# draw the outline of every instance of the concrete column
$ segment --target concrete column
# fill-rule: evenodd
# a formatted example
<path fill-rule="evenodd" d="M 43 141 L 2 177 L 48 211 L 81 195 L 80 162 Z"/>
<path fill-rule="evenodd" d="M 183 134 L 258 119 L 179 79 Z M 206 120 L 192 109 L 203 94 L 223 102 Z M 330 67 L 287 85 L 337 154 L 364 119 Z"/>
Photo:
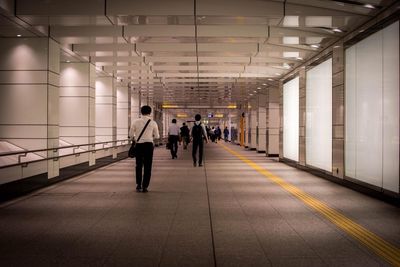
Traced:
<path fill-rule="evenodd" d="M 163 128 L 163 111 L 160 104 L 155 104 L 153 109 L 154 119 L 157 124 L 159 129 L 159 133 L 160 133 L 163 133 L 164 129 Z M 158 146 L 158 145 L 162 144 L 161 138 L 159 140 L 154 140 L 156 145 Z M 181 125 L 181 122 L 180 124 L 177 125 Z M 160 134 L 160 138 L 161 136 L 161 134 Z"/>
<path fill-rule="evenodd" d="M 0 139 L 2 140 L 0 148 L 3 152 L 21 149 L 31 150 L 35 149 L 58 148 L 59 116 L 58 110 L 59 100 L 60 46 L 54 40 L 47 38 L 2 38 L 0 42 L 0 88 Z M 31 164 L 7 175 L 0 183 L 6 182 L 48 172 L 48 178 L 59 176 L 59 161 L 50 160 Z M 28 160 L 57 156 L 59 152 L 53 151 L 32 154 L 28 154 Z"/>
<path fill-rule="evenodd" d="M 250 117 L 251 117 L 250 121 L 251 135 L 250 144 L 249 146 L 251 150 L 256 150 L 257 146 L 257 141 L 258 119 L 257 121 L 258 106 L 257 97 L 255 97 L 251 102 Z"/>
<path fill-rule="evenodd" d="M 267 129 L 267 121 L 266 112 L 267 100 L 267 96 L 266 92 L 260 92 L 258 95 L 258 108 L 257 112 L 258 130 L 257 151 L 257 152 L 261 153 L 265 153 L 266 151 L 267 135 L 266 137 Z"/>
<path fill-rule="evenodd" d="M 306 73 L 305 68 L 301 68 L 299 71 L 299 164 L 303 166 L 307 165 L 306 164 L 306 131 L 305 133 L 306 125 Z"/>
<path fill-rule="evenodd" d="M 78 62 L 71 63 L 61 62 L 60 92 L 60 140 L 65 143 L 74 145 L 90 143 L 95 143 L 95 112 L 96 108 L 95 103 L 95 92 L 96 74 L 95 67 L 92 63 Z M 80 156 L 78 161 L 73 164 L 88 161 L 90 166 L 96 163 L 96 155 L 92 151 L 96 147 L 90 146 L 81 148 L 89 152 L 88 157 Z"/>
<path fill-rule="evenodd" d="M 249 148 L 250 146 L 251 137 L 250 122 L 251 117 L 250 114 L 249 104 L 247 104 L 244 116 L 244 142 L 245 148 Z"/>
<path fill-rule="evenodd" d="M 241 145 L 242 131 L 242 120 L 244 119 L 242 116 L 243 112 L 241 109 L 237 109 L 235 120 L 236 120 L 237 129 L 235 133 L 232 133 L 233 140 L 237 145 Z"/>
<path fill-rule="evenodd" d="M 332 172 L 333 176 L 340 178 L 344 178 L 344 109 L 344 52 L 343 43 L 334 46 L 333 50 L 332 61 L 333 66 L 332 67 L 332 109 L 332 128 L 333 132 L 332 139 Z"/>
<path fill-rule="evenodd" d="M 279 91 L 279 159 L 283 159 L 283 82 L 281 81 L 279 81 L 278 89 Z"/>
<path fill-rule="evenodd" d="M 96 129 L 96 142 L 99 142 L 116 141 L 117 135 L 117 104 L 116 89 L 115 85 L 116 81 L 114 77 L 110 76 L 98 76 L 96 79 L 96 108 L 95 112 L 96 116 L 96 123 L 95 121 Z M 112 154 L 114 159 L 117 157 L 117 150 L 113 148 Z M 104 147 L 110 147 L 114 144 L 115 145 L 117 144 L 114 142 L 109 144 Z M 106 153 L 101 156 L 106 156 L 107 151 L 103 151 L 101 154 Z M 103 147 L 103 145 L 100 145 L 99 148 Z M 98 159 L 100 155 L 97 155 Z"/>
<path fill-rule="evenodd" d="M 117 140 L 122 140 L 127 139 L 129 133 L 130 123 L 130 89 L 126 86 L 117 86 L 116 90 L 117 92 Z"/>
<path fill-rule="evenodd" d="M 280 114 L 280 103 L 279 105 L 280 97 L 280 92 L 279 88 L 272 88 L 274 87 L 268 89 L 268 93 L 267 114 L 266 113 L 267 121 L 267 145 L 266 152 L 267 156 L 279 156 L 279 144 Z"/>
<path fill-rule="evenodd" d="M 141 103 L 140 93 L 137 90 L 133 89 L 132 88 L 130 101 L 131 103 L 131 123 L 140 117 L 140 113 Z"/>

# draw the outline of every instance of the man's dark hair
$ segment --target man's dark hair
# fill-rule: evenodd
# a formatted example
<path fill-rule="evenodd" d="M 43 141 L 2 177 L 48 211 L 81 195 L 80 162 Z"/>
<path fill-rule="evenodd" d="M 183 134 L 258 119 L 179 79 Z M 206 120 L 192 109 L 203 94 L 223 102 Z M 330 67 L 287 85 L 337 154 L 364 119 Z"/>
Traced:
<path fill-rule="evenodd" d="M 198 121 L 202 120 L 201 119 L 201 115 L 200 114 L 196 114 L 195 116 L 195 120 Z"/>
<path fill-rule="evenodd" d="M 176 119 L 172 119 L 172 123 L 176 123 L 177 122 Z"/>
<path fill-rule="evenodd" d="M 181 125 L 186 126 L 186 123 L 185 122 Z"/>
<path fill-rule="evenodd" d="M 151 108 L 150 106 L 146 105 L 144 106 L 142 106 L 141 109 L 141 114 L 143 115 L 147 115 L 151 114 L 152 109 Z"/>

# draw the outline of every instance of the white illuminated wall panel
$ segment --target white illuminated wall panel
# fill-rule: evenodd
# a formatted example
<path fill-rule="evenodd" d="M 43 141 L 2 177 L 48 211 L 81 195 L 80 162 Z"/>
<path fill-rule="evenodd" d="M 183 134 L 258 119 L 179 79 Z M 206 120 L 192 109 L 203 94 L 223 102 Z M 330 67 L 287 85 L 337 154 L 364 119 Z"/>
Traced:
<path fill-rule="evenodd" d="M 298 161 L 299 155 L 299 77 L 297 77 L 292 80 L 288 82 L 283 85 L 283 157 L 296 161 Z"/>
<path fill-rule="evenodd" d="M 306 164 L 331 172 L 332 170 L 332 59 L 329 59 L 307 71 L 306 76 Z"/>
<path fill-rule="evenodd" d="M 361 41 L 346 50 L 346 89 L 345 162 L 345 172 L 346 176 L 395 192 L 399 192 L 399 21 L 393 24 Z"/>

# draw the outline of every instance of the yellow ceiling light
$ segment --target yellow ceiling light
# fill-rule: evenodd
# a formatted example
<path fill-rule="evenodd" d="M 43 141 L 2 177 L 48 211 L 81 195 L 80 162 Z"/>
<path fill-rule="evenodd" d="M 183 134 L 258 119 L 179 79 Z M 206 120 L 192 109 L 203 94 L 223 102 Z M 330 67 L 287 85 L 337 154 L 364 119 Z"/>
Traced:
<path fill-rule="evenodd" d="M 161 106 L 163 107 L 162 108 L 166 109 L 171 108 L 178 108 L 178 106 L 177 105 L 173 105 L 165 104 Z"/>
<path fill-rule="evenodd" d="M 224 116 L 224 114 L 214 114 L 214 118 L 223 118 Z"/>
<path fill-rule="evenodd" d="M 177 114 L 177 118 L 187 118 L 187 114 Z"/>
<path fill-rule="evenodd" d="M 231 104 L 226 107 L 232 109 L 238 108 L 237 107 L 237 105 L 233 104 Z"/>

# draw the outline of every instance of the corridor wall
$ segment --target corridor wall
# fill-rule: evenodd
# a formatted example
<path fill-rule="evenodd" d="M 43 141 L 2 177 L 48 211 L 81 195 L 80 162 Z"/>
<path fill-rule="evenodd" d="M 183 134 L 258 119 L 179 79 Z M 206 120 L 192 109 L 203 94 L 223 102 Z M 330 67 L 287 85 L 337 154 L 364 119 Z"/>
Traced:
<path fill-rule="evenodd" d="M 345 53 L 346 67 L 345 76 L 345 109 L 345 176 L 382 188 L 399 193 L 399 21 L 371 35 L 365 39 L 346 49 Z"/>

